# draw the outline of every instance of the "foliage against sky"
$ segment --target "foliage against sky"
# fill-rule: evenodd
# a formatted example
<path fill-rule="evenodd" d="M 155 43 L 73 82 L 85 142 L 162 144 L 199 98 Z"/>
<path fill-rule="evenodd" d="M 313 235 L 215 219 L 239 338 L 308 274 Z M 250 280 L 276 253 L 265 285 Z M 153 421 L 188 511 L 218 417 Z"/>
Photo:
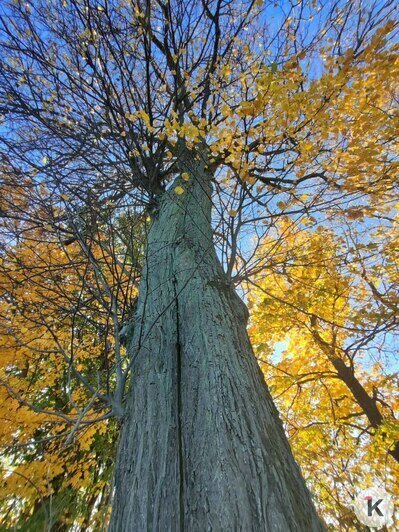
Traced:
<path fill-rule="evenodd" d="M 398 91 L 399 67 L 395 2 L 237 2 L 233 1 L 155 2 L 64 0 L 25 2 L 14 0 L 2 8 L 0 24 L 1 214 L 4 220 L 1 245 L 1 319 L 2 445 L 4 449 L 3 514 L 6 525 L 35 518 L 61 520 L 87 525 L 88 519 L 103 519 L 107 510 L 111 457 L 118 429 L 112 415 L 118 416 L 129 367 L 120 333 L 133 311 L 147 228 L 156 212 L 158 197 L 167 189 L 178 197 L 190 193 L 190 175 L 176 171 L 183 147 L 205 159 L 214 174 L 214 235 L 220 258 L 230 279 L 252 305 L 251 333 L 256 351 L 278 404 L 294 449 L 327 521 L 354 529 L 354 518 L 348 507 L 358 483 L 383 480 L 390 491 L 394 488 L 395 460 L 392 453 L 397 437 L 397 366 L 394 362 L 397 320 L 397 253 Z M 337 358 L 352 370 L 381 416 L 381 422 L 371 422 L 332 362 Z"/>
<path fill-rule="evenodd" d="M 269 264 L 253 282 L 249 302 L 252 318 L 250 332 L 257 355 L 278 405 L 295 454 L 326 513 L 334 517 L 335 526 L 350 526 L 353 516 L 347 502 L 353 491 L 360 491 L 364 485 L 383 485 L 397 497 L 398 449 L 398 365 L 397 360 L 398 270 L 396 261 L 398 216 L 392 220 L 392 231 L 375 229 L 370 243 L 359 238 L 361 227 L 348 229 L 345 236 L 336 237 L 331 231 L 318 227 L 315 231 L 295 226 L 286 219 L 280 224 L 278 236 L 263 243 L 260 254 Z M 274 246 L 273 259 L 266 259 Z M 343 227 L 349 223 L 342 218 Z"/>

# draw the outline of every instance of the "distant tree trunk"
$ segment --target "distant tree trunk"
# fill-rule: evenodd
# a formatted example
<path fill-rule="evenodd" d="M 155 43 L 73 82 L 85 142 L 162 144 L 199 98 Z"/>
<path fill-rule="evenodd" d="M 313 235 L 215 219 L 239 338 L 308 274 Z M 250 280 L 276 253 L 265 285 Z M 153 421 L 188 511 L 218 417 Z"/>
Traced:
<path fill-rule="evenodd" d="M 300 531 L 307 532 L 323 530 L 298 467 L 293 458 L 278 416 L 253 353 L 246 331 L 247 309 L 225 277 L 212 243 L 210 174 L 201 162 L 188 157 L 180 169 L 189 173 L 191 178 L 183 195 L 179 196 L 172 190 L 164 193 L 149 232 L 146 260 L 141 285 L 135 326 L 129 343 L 132 379 L 118 452 L 115 477 L 115 493 L 110 528 L 112 532 L 135 531 Z"/>
<path fill-rule="evenodd" d="M 363 386 L 360 381 L 356 378 L 354 370 L 352 367 L 346 365 L 344 361 L 338 358 L 331 357 L 330 359 L 337 372 L 339 378 L 344 382 L 351 392 L 354 399 L 360 407 L 374 429 L 378 429 L 383 423 L 384 419 L 377 405 L 377 398 L 370 395 Z M 399 463 L 399 442 L 395 442 L 394 447 L 387 452 Z"/>
<path fill-rule="evenodd" d="M 317 317 L 313 314 L 311 320 L 311 327 L 314 339 L 321 349 L 326 355 L 336 370 L 338 378 L 347 386 L 351 393 L 353 398 L 361 409 L 371 425 L 374 429 L 378 429 L 383 424 L 384 420 L 377 404 L 377 397 L 370 395 L 358 379 L 355 374 L 354 368 L 345 364 L 344 360 L 336 356 L 336 349 L 322 338 L 317 328 Z M 399 464 L 399 442 L 398 440 L 388 452 Z"/>

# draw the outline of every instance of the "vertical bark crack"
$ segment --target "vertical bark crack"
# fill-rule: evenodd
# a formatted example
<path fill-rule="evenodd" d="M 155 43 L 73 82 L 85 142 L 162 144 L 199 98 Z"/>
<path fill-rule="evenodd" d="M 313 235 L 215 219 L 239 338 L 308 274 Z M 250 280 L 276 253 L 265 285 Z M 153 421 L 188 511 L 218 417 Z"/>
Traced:
<path fill-rule="evenodd" d="M 177 421 L 178 443 L 178 454 L 179 476 L 179 510 L 180 532 L 184 532 L 185 527 L 184 518 L 184 461 L 183 442 L 182 419 L 182 350 L 180 340 L 180 321 L 178 295 L 176 285 L 178 280 L 174 277 L 173 282 L 175 303 L 176 307 L 176 359 L 177 407 Z"/>
<path fill-rule="evenodd" d="M 252 352 L 246 331 L 246 312 L 233 289 L 226 281 L 212 243 L 212 227 L 205 192 L 200 189 L 202 181 L 197 183 L 193 172 L 193 193 L 184 195 L 179 199 L 166 194 L 148 236 L 146 262 L 140 287 L 137 323 L 129 347 L 132 359 L 132 384 L 127 401 L 127 414 L 118 460 L 114 504 L 110 528 L 114 532 L 145 530 L 176 532 L 211 530 L 218 531 L 324 531 L 316 515 L 304 483 L 290 451 L 281 425 Z"/>

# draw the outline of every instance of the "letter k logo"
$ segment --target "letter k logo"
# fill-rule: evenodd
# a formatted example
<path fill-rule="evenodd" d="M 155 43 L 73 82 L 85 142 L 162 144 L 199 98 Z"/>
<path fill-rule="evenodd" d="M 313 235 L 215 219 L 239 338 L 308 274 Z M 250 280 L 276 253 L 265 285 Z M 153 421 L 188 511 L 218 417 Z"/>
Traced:
<path fill-rule="evenodd" d="M 355 514 L 361 523 L 371 528 L 375 528 L 379 529 L 384 526 L 390 527 L 393 523 L 394 506 L 393 497 L 381 486 L 376 487 L 370 487 L 360 491 L 355 498 L 353 506 Z"/>
<path fill-rule="evenodd" d="M 381 516 L 382 518 L 383 514 L 378 506 L 381 502 L 382 504 L 383 499 L 378 499 L 373 505 L 373 500 L 371 496 L 366 496 L 365 498 L 367 501 L 367 512 L 369 517 L 372 516 L 374 511 L 380 516 Z"/>

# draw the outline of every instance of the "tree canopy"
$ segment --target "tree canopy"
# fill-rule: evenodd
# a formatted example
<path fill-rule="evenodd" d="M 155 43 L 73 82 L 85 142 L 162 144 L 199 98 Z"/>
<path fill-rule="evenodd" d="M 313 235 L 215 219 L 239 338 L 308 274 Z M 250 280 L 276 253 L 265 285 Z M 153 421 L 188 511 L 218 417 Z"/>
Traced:
<path fill-rule="evenodd" d="M 251 311 L 249 329 L 258 360 L 277 404 L 294 451 L 327 525 L 344 530 L 360 529 L 350 506 L 356 490 L 377 482 L 396 495 L 399 454 L 397 334 L 398 320 L 398 90 L 399 68 L 398 20 L 394 1 L 290 2 L 207 0 L 188 2 L 180 0 L 35 0 L 30 3 L 14 0 L 5 3 L 0 12 L 0 96 L 1 196 L 0 293 L 2 461 L 1 511 L 4 527 L 53 525 L 55 530 L 98 528 L 108 519 L 113 460 L 130 367 L 125 343 L 146 253 L 146 237 L 164 193 L 179 201 L 191 193 L 194 179 L 182 162 L 184 156 L 200 162 L 212 173 L 212 223 L 214 244 L 229 281 L 236 287 Z"/>

